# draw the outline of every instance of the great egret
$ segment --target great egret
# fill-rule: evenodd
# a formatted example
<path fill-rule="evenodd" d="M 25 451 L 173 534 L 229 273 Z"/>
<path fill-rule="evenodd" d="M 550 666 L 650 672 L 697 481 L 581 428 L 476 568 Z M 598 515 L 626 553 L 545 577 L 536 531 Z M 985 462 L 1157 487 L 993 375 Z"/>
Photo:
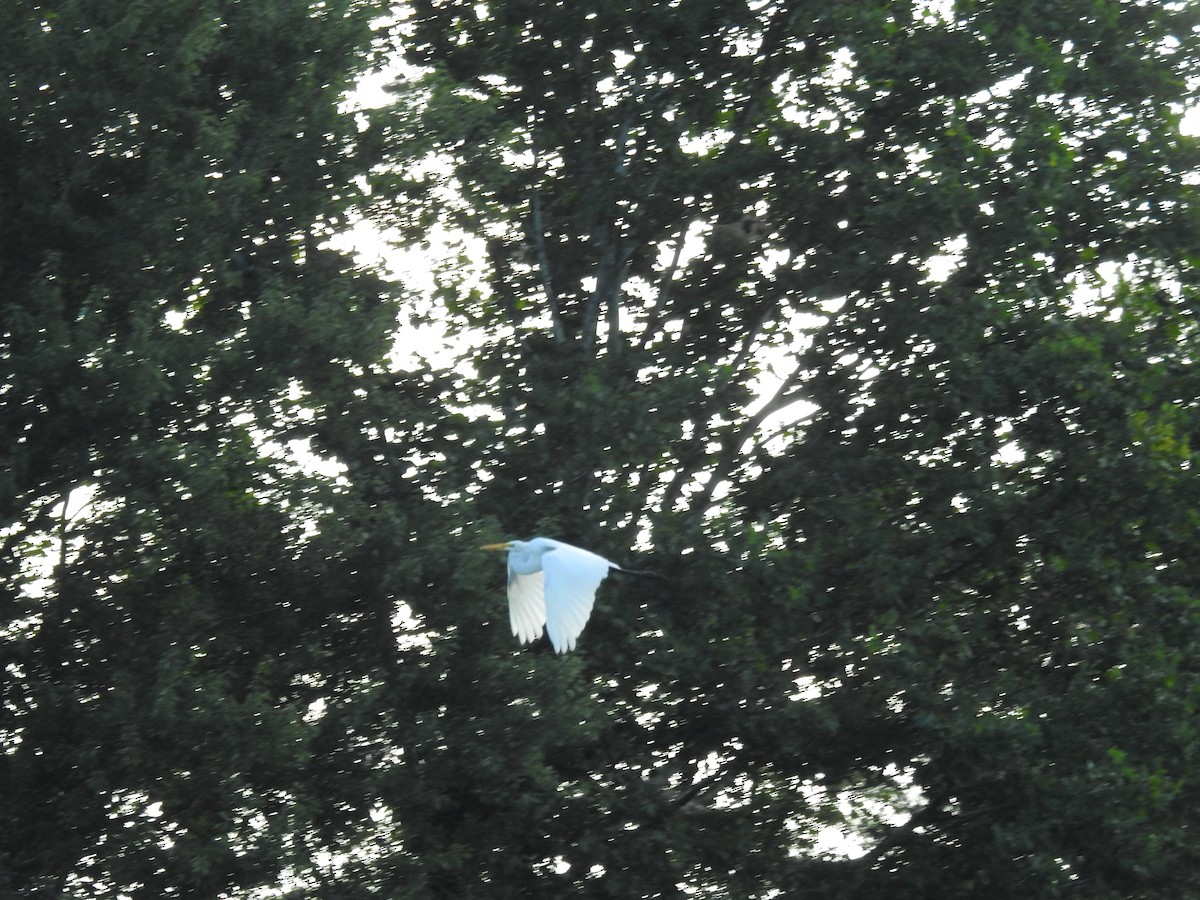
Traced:
<path fill-rule="evenodd" d="M 508 552 L 508 592 L 510 619 L 513 633 L 523 645 L 541 637 L 543 625 L 556 652 L 563 653 L 573 649 L 590 615 L 598 586 L 612 570 L 640 576 L 659 577 L 650 573 L 627 570 L 589 551 L 549 538 L 537 537 L 527 541 L 514 541 L 485 545 L 483 550 Z"/>

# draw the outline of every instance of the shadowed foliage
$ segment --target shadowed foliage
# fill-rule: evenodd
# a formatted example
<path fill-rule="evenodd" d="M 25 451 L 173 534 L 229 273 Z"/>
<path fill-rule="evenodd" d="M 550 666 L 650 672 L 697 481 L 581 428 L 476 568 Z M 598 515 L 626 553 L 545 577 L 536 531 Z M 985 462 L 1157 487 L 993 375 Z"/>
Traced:
<path fill-rule="evenodd" d="M 370 56 L 370 4 L 9 4 L 0 15 L 13 112 L 0 134 L 2 322 L 4 693 L 0 787 L 13 822 L 0 841 L 0 887 L 17 896 L 254 897 L 275 886 L 296 897 L 1196 897 L 1198 496 L 1196 141 L 1179 128 L 1198 54 L 1197 9 L 1187 4 L 906 2 L 414 3 L 388 28 L 409 66 L 388 106 L 354 118 L 337 100 Z M 508 631 L 502 568 L 480 543 L 552 535 L 667 580 L 607 579 L 574 653 L 519 647 Z M 357 208 L 429 259 L 430 292 L 382 281 L 324 245 Z M 429 347 L 430 330 L 447 335 L 459 356 Z M 299 466 L 289 447 L 302 447 L 328 464 Z"/>

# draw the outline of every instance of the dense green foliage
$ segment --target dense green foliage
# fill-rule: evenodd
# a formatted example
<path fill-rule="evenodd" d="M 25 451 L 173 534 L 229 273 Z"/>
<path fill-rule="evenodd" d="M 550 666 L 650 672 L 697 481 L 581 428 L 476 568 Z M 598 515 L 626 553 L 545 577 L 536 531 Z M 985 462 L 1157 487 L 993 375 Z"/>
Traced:
<path fill-rule="evenodd" d="M 0 48 L 13 71 L 0 177 L 2 528 L 0 788 L 9 822 L 0 841 L 0 890 L 21 897 L 251 897 L 272 886 L 310 897 L 1159 897 L 1200 896 L 1198 678 L 1200 497 L 1193 436 L 1200 429 L 1197 144 L 1178 127 L 1200 55 L 1200 10 L 1181 4 L 1078 0 L 1051 2 L 412 3 L 394 38 L 413 68 L 390 107 L 355 120 L 338 98 L 369 57 L 371 6 L 353 3 L 103 3 L 3 6 Z M 480 542 L 549 534 L 667 576 L 669 585 L 609 578 L 575 654 L 518 648 L 508 631 L 501 569 Z M 411 245 L 458 235 L 462 257 L 431 264 L 437 287 L 422 299 L 358 270 L 323 244 L 357 204 Z M 443 330 L 469 350 L 396 366 L 388 352 L 412 323 Z M 297 465 L 289 441 L 340 464 L 335 476 Z"/>
<path fill-rule="evenodd" d="M 6 120 L 0 127 L 0 271 L 3 279 L 0 407 L 3 709 L 0 766 L 0 895 L 10 896 L 216 897 L 221 891 L 275 882 L 282 866 L 310 867 L 304 835 L 314 827 L 305 771 L 309 742 L 302 719 L 327 655 L 320 626 L 349 584 L 318 537 L 305 540 L 314 518 L 330 512 L 329 486 L 289 475 L 284 453 L 269 449 L 309 414 L 353 391 L 353 371 L 386 355 L 394 316 L 380 285 L 318 246 L 341 226 L 353 193 L 355 123 L 337 109 L 370 40 L 368 5 L 334 1 L 313 12 L 307 2 L 14 2 L 0 6 L 0 53 L 10 74 Z"/>

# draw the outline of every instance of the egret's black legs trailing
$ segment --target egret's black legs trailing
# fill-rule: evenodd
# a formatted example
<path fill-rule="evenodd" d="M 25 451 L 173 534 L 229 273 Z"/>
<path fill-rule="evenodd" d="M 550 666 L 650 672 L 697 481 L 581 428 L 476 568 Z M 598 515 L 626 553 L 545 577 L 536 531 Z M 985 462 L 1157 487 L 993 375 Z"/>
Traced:
<path fill-rule="evenodd" d="M 632 570 L 614 565 L 613 570 L 622 574 L 658 580 L 665 583 L 669 580 L 664 576 L 656 572 L 637 570 Z"/>

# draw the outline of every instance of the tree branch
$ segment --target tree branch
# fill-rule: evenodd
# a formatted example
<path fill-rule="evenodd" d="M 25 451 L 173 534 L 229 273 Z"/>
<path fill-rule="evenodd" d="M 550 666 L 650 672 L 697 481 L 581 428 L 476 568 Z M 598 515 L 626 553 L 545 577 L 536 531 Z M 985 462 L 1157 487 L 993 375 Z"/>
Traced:
<path fill-rule="evenodd" d="M 553 338 L 556 344 L 563 344 L 567 340 L 557 297 L 552 281 L 548 258 L 545 247 L 543 219 L 539 193 L 533 189 L 530 201 L 530 213 L 531 217 L 529 239 L 534 250 L 538 265 L 539 275 L 549 310 L 551 314 Z"/>
<path fill-rule="evenodd" d="M 726 480 L 736 463 L 738 454 L 745 443 L 769 416 L 793 402 L 792 391 L 806 367 L 799 363 L 762 407 L 733 432 L 724 437 L 716 464 L 712 467 L 710 477 L 704 488 L 693 502 L 693 509 L 687 520 L 688 526 L 697 524 L 705 509 L 709 506 L 717 486 Z"/>
<path fill-rule="evenodd" d="M 680 261 L 687 233 L 686 225 L 677 240 L 671 262 L 660 278 L 659 283 L 658 296 L 652 309 L 637 347 L 639 351 L 644 350 L 664 318 L 671 294 L 671 289 Z"/>

